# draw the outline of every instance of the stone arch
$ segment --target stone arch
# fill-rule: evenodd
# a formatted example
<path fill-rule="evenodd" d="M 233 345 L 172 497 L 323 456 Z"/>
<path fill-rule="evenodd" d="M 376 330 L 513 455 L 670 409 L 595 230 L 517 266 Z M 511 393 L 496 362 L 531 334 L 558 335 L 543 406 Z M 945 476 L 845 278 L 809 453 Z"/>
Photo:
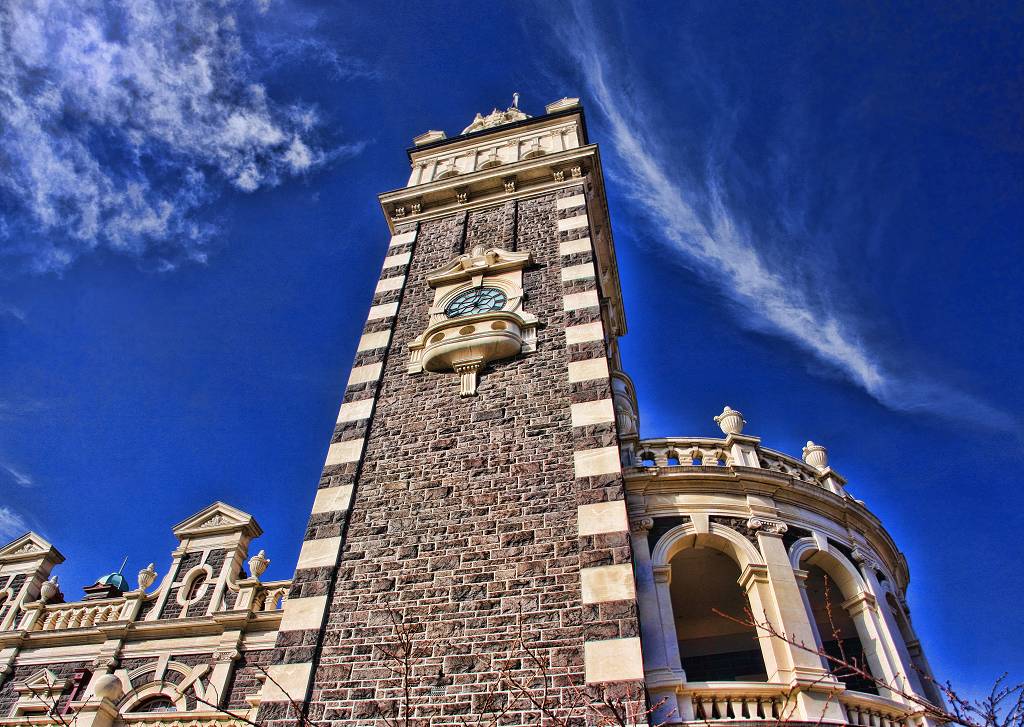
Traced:
<path fill-rule="evenodd" d="M 189 693 L 198 698 L 205 698 L 200 679 L 210 668 L 204 664 L 194 667 L 172 660 L 167 662 L 163 676 L 159 679 L 151 679 L 131 689 L 132 683 L 140 677 L 153 673 L 155 664 L 151 662 L 135 669 L 128 673 L 122 672 L 120 676 L 123 685 L 126 681 L 128 687 L 119 703 L 119 711 L 123 713 L 132 712 L 145 702 L 160 696 L 166 697 L 173 703 L 175 710 L 180 712 L 189 711 Z M 169 671 L 181 676 L 181 679 L 170 679 L 166 676 Z"/>
<path fill-rule="evenodd" d="M 184 693 L 177 692 L 173 685 L 162 681 L 154 681 L 141 685 L 125 694 L 120 701 L 118 708 L 120 713 L 130 713 L 146 702 L 156 697 L 162 696 L 168 698 L 174 705 L 176 711 L 181 712 L 187 711 L 187 699 Z"/>
<path fill-rule="evenodd" d="M 845 600 L 869 591 L 865 581 L 854 565 L 842 553 L 828 545 L 822 550 L 812 536 L 795 541 L 790 550 L 790 560 L 795 571 L 803 569 L 805 562 L 819 567 L 829 575 L 843 594 Z"/>
<path fill-rule="evenodd" d="M 885 642 L 877 602 L 865 579 L 851 561 L 837 549 L 826 543 L 821 548 L 820 541 L 807 536 L 795 542 L 790 549 L 790 561 L 795 571 L 802 574 L 802 589 L 809 620 L 814 630 L 818 646 L 834 656 L 839 643 L 859 642 L 866 669 L 873 677 L 891 685 L 899 672 L 894 667 L 894 656 Z M 832 603 L 833 622 L 827 630 L 815 614 L 826 609 L 819 594 L 808 593 L 814 582 L 816 571 L 820 571 L 835 584 L 842 600 Z M 895 696 L 890 690 L 855 675 L 840 677 L 851 690 L 874 693 L 891 698 Z M 822 666 L 835 672 L 835 664 L 823 658 Z M 845 653 L 848 659 L 855 658 L 859 663 L 860 654 Z M 832 628 L 840 633 L 840 638 L 830 638 Z"/>
<path fill-rule="evenodd" d="M 733 529 L 718 523 L 709 523 L 708 532 L 699 532 L 693 522 L 687 522 L 673 528 L 660 538 L 652 554 L 652 562 L 654 566 L 667 566 L 675 555 L 683 549 L 695 547 L 710 547 L 729 555 L 744 573 L 751 566 L 765 567 L 762 555 L 747 539 Z"/>
<path fill-rule="evenodd" d="M 757 629 L 739 624 L 714 614 L 714 610 L 739 615 L 749 606 L 756 611 L 772 599 L 766 566 L 760 553 L 746 538 L 725 525 L 705 522 L 703 527 L 690 521 L 677 526 L 661 537 L 652 554 L 658 600 L 661 605 L 661 632 L 671 646 L 666 650 L 678 660 L 672 665 L 685 674 L 685 681 L 765 681 L 777 671 L 778 655 L 771 641 L 761 638 Z"/>

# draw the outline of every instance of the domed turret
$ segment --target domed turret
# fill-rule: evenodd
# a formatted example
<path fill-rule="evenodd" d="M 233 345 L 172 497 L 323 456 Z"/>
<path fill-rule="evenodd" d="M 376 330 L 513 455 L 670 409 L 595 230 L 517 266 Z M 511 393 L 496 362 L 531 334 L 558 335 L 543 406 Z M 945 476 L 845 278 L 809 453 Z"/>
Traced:
<path fill-rule="evenodd" d="M 83 600 L 91 600 L 118 597 L 131 589 L 126 578 L 122 574 L 124 564 L 122 564 L 122 569 L 118 571 L 103 576 L 92 585 L 84 588 L 86 595 Z"/>

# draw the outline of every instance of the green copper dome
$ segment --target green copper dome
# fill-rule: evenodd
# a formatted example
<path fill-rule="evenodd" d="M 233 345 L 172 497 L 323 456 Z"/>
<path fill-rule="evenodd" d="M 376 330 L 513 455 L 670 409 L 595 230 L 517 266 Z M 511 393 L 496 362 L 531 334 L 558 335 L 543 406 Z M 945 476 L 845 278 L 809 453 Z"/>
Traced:
<path fill-rule="evenodd" d="M 122 593 L 129 591 L 129 586 L 127 581 L 121 573 L 112 573 L 100 578 L 97 582 L 98 585 L 108 585 L 116 587 Z"/>

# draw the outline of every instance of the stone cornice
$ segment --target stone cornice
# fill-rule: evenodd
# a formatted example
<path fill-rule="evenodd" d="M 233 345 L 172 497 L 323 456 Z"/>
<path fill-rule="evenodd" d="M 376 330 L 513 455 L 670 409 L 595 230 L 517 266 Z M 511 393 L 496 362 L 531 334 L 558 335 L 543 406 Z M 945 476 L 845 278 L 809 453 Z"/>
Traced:
<path fill-rule="evenodd" d="M 597 145 L 587 145 L 546 155 L 413 186 L 401 188 L 382 193 L 378 197 L 392 234 L 396 225 L 427 220 L 449 215 L 454 211 L 471 210 L 512 199 L 521 199 L 564 187 L 581 184 L 580 178 L 573 178 L 569 172 L 575 162 L 590 162 L 580 171 L 585 174 L 591 172 L 597 156 Z M 516 181 L 514 191 L 507 191 L 503 180 L 513 176 Z M 407 208 L 405 213 L 397 218 L 393 213 L 394 207 L 405 204 Z M 459 202 L 457 194 L 460 190 L 467 193 L 466 202 Z M 420 202 L 419 212 L 413 211 L 412 204 Z M 558 171 L 566 172 L 561 180 L 555 178 Z"/>

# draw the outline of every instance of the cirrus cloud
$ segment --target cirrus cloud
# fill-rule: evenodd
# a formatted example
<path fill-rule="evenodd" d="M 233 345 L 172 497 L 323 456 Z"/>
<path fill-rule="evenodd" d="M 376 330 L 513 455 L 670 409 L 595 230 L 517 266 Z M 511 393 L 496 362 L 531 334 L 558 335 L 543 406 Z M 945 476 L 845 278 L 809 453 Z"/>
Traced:
<path fill-rule="evenodd" d="M 654 223 L 661 241 L 675 261 L 711 282 L 740 314 L 741 324 L 790 342 L 892 411 L 921 412 L 998 431 L 1017 433 L 1019 426 L 1015 417 L 975 395 L 903 365 L 885 346 L 872 345 L 861 332 L 865 323 L 852 311 L 842 308 L 826 287 L 817 283 L 812 272 L 788 256 L 779 254 L 779 241 L 753 224 L 730 197 L 722 172 L 722 158 L 734 154 L 725 135 L 713 135 L 694 169 L 665 153 L 664 130 L 644 115 L 649 106 L 643 74 L 632 73 L 628 60 L 616 57 L 611 49 L 629 46 L 601 26 L 601 12 L 588 3 L 575 2 L 559 7 L 558 31 L 590 96 L 607 125 L 615 155 L 609 168 L 646 218 Z M 728 127 L 738 111 L 724 88 L 716 82 L 709 68 L 696 66 L 676 70 L 714 112 L 717 127 Z M 776 190 L 770 190 L 788 238 L 810 237 L 802 228 L 805 206 Z M 807 244 L 817 262 L 828 256 L 828 240 L 812 239 Z M 787 149 L 784 145 L 771 150 L 776 168 L 786 170 Z"/>

